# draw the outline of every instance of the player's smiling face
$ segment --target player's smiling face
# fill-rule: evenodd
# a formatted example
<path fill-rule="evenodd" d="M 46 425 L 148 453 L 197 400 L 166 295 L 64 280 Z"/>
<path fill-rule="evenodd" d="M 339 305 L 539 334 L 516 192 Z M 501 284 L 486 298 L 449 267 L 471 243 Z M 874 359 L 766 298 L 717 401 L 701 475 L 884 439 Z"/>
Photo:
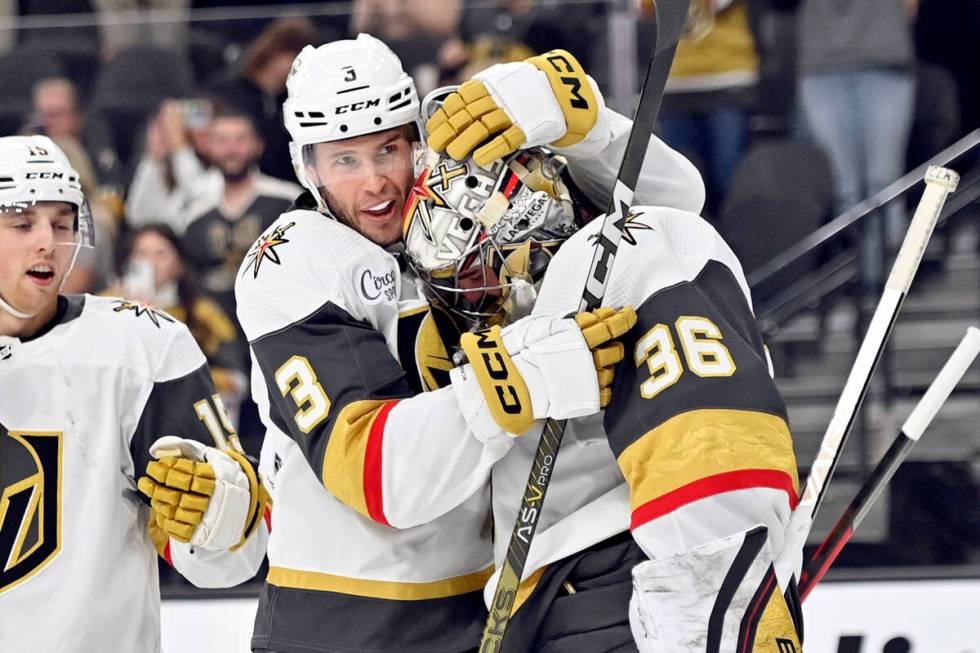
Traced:
<path fill-rule="evenodd" d="M 327 204 L 334 215 L 375 243 L 384 246 L 398 242 L 402 236 L 402 214 L 404 203 L 414 179 L 413 148 L 406 128 L 395 128 L 385 131 L 333 142 L 319 143 L 314 147 L 314 171 L 310 171 L 313 178 L 319 179 Z"/>
<path fill-rule="evenodd" d="M 41 202 L 18 210 L 9 208 L 0 210 L 0 296 L 15 309 L 24 313 L 40 315 L 49 312 L 53 315 L 62 281 L 68 271 L 75 248 L 75 208 L 66 202 Z"/>

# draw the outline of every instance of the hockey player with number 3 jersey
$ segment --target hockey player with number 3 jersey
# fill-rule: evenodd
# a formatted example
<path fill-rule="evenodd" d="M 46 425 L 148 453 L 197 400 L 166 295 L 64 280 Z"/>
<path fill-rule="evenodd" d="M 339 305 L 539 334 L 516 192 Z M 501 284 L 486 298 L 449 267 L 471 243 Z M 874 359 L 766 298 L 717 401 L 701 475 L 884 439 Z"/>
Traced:
<path fill-rule="evenodd" d="M 399 253 L 404 205 L 426 189 L 436 192 L 456 174 L 447 168 L 416 181 L 416 163 L 423 151 L 418 122 L 420 104 L 412 82 L 388 48 L 370 36 L 301 51 L 290 72 L 285 112 L 297 176 L 307 191 L 253 246 L 242 265 L 236 286 L 239 319 L 251 344 L 254 394 L 267 430 L 260 467 L 273 495 L 273 526 L 268 545 L 270 572 L 260 600 L 252 646 L 254 650 L 348 652 L 464 652 L 477 646 L 485 614 L 481 591 L 492 571 L 488 479 L 491 467 L 513 444 L 492 417 L 475 378 L 489 370 L 464 365 L 465 378 L 451 379 L 451 349 L 460 337 L 451 316 L 431 309 Z M 537 418 L 595 414 L 602 401 L 617 347 L 609 342 L 629 328 L 630 311 L 572 317 L 553 315 L 524 322 L 481 342 L 489 361 L 506 361 L 507 379 L 522 376 L 528 393 L 518 398 Z M 553 105 L 546 131 L 527 129 L 530 136 L 569 145 L 569 163 L 588 193 L 610 182 L 629 129 L 629 121 L 601 106 L 601 96 L 591 92 L 581 121 L 567 102 L 561 106 L 541 61 L 526 65 L 540 72 L 518 82 Z M 704 189 L 692 165 L 654 138 L 639 192 L 699 210 Z M 577 82 L 592 86 L 579 65 L 567 55 Z M 514 390 L 510 383 L 500 383 L 503 394 Z"/>
<path fill-rule="evenodd" d="M 798 616 L 775 579 L 773 567 L 798 490 L 797 470 L 784 405 L 776 389 L 752 311 L 749 290 L 736 257 L 710 225 L 694 213 L 667 207 L 634 206 L 627 215 L 602 305 L 636 307 L 638 325 L 622 338 L 626 357 L 616 368 L 611 400 L 603 414 L 569 420 L 555 465 L 545 459 L 540 472 L 552 474 L 546 502 L 527 509 L 542 510 L 515 603 L 517 609 L 503 640 L 503 651 L 639 650 L 645 653 L 799 651 Z M 496 146 L 466 139 L 466 115 L 483 110 L 485 92 L 464 84 L 429 121 L 434 151 L 446 148 L 452 157 L 430 153 L 422 176 L 456 173 L 440 191 L 419 198 L 406 214 L 406 255 L 427 286 L 426 295 L 479 328 L 507 322 L 529 311 L 532 316 L 572 312 L 579 306 L 602 221 L 596 209 L 571 200 L 564 164 L 546 151 L 528 150 L 488 163 L 479 154 Z M 542 426 L 509 414 L 524 430 L 503 429 L 522 436 L 492 470 L 495 560 L 502 565 Z M 488 405 L 496 402 L 494 388 L 480 380 Z M 497 582 L 496 575 L 487 585 L 488 606 Z"/>
<path fill-rule="evenodd" d="M 160 651 L 159 598 L 156 558 L 158 552 L 191 581 L 201 585 L 234 584 L 253 576 L 265 541 L 256 535 L 234 553 L 260 520 L 259 486 L 223 411 L 203 355 L 185 326 L 150 306 L 115 298 L 58 294 L 80 248 L 92 246 L 92 218 L 75 173 L 62 151 L 46 136 L 0 138 L 0 651 Z M 140 478 L 139 488 L 154 496 L 151 509 L 137 491 L 137 480 L 147 468 L 153 478 Z M 219 567 L 210 566 L 210 555 L 231 556 Z M 175 465 L 178 449 L 194 458 Z"/>

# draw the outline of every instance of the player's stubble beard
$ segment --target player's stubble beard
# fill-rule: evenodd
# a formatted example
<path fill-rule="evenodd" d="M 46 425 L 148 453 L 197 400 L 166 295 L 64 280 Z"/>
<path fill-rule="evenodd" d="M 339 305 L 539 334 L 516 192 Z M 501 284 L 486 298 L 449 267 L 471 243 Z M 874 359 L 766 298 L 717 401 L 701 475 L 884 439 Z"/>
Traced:
<path fill-rule="evenodd" d="M 394 230 L 394 234 L 390 236 L 380 237 L 365 231 L 352 216 L 335 201 L 325 187 L 320 186 L 319 191 L 324 200 L 331 215 L 338 220 L 375 244 L 383 248 L 387 248 L 401 242 L 402 238 L 401 228 Z M 402 207 L 395 211 L 395 216 L 402 216 Z M 404 205 L 404 197 L 400 201 L 400 205 Z"/>

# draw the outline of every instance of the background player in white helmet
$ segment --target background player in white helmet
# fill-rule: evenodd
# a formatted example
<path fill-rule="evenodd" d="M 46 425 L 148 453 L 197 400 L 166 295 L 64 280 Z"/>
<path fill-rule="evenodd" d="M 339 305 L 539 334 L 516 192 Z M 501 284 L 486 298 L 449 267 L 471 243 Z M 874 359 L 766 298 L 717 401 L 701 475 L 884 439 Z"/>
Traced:
<path fill-rule="evenodd" d="M 230 564 L 219 570 L 208 568 L 208 557 L 238 545 L 257 520 L 257 481 L 224 418 L 203 355 L 185 327 L 152 307 L 119 299 L 58 293 L 80 247 L 92 247 L 92 220 L 75 171 L 59 148 L 45 136 L 0 138 L 0 510 L 0 651 L 159 651 L 159 595 L 155 556 L 157 552 L 197 584 L 240 582 L 255 573 Z M 154 495 L 152 509 L 139 497 L 136 478 L 148 467 L 151 477 L 139 480 L 139 489 Z M 178 465 L 166 453 L 180 450 L 185 460 Z"/>
<path fill-rule="evenodd" d="M 742 270 L 735 256 L 710 225 L 693 213 L 662 207 L 634 207 L 629 213 L 605 295 L 605 305 L 636 305 L 638 326 L 622 338 L 627 360 L 617 367 L 611 402 L 602 415 L 577 418 L 568 424 L 525 569 L 517 609 L 503 644 L 506 651 L 636 650 L 652 652 L 769 650 L 799 651 L 797 602 L 786 603 L 771 566 L 783 543 L 785 525 L 797 499 L 798 477 L 784 406 L 772 380 Z M 508 322 L 516 311 L 534 315 L 576 310 L 602 220 L 571 204 L 563 165 L 546 152 L 531 150 L 483 168 L 471 159 L 461 164 L 432 152 L 423 177 L 450 165 L 462 169 L 439 194 L 419 198 L 406 217 L 406 255 L 426 283 L 429 296 L 477 326 Z M 497 567 L 502 565 L 541 425 L 494 465 L 491 479 Z M 488 605 L 496 584 L 496 576 L 486 585 Z"/>

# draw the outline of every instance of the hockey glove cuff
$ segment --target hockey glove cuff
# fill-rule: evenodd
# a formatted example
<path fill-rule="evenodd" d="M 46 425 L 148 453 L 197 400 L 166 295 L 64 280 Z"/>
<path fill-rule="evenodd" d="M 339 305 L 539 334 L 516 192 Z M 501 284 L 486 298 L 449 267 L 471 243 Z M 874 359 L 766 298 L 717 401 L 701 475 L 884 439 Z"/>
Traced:
<path fill-rule="evenodd" d="M 616 339 L 628 331 L 637 321 L 633 308 L 619 309 L 603 308 L 596 311 L 577 314 L 574 318 L 529 316 L 502 330 L 498 327 L 463 335 L 461 345 L 470 363 L 453 371 L 451 378 L 464 415 L 482 441 L 490 437 L 487 415 L 502 431 L 517 435 L 524 434 L 536 420 L 545 418 L 568 419 L 593 414 L 610 401 L 614 367 L 623 357 L 623 347 Z"/>
<path fill-rule="evenodd" d="M 428 145 L 438 152 L 445 151 L 456 160 L 462 160 L 471 154 L 479 165 L 484 166 L 519 149 L 548 144 L 561 148 L 572 146 L 587 138 L 595 125 L 604 106 L 603 99 L 598 87 L 575 58 L 565 50 L 554 50 L 524 61 L 494 65 L 476 75 L 448 97 L 427 123 Z"/>
<path fill-rule="evenodd" d="M 232 548 L 242 541 L 247 527 L 253 522 L 258 505 L 259 488 L 254 470 L 242 454 L 234 451 L 222 451 L 194 440 L 165 435 L 150 447 L 150 454 L 157 459 L 147 465 L 146 475 L 138 480 L 138 489 L 150 498 L 153 517 L 159 527 L 176 540 L 214 551 Z"/>

